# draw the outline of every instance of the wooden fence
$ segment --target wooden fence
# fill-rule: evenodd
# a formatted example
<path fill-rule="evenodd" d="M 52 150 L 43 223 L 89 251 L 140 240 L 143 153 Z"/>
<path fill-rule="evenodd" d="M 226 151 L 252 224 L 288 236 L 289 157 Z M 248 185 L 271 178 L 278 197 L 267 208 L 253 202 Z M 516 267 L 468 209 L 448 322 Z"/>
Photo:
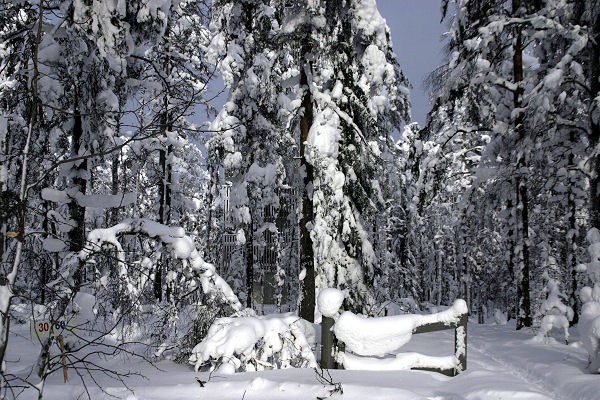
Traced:
<path fill-rule="evenodd" d="M 459 373 L 466 370 L 467 366 L 467 324 L 468 314 L 464 314 L 459 317 L 459 321 L 455 323 L 449 323 L 437 322 L 420 325 L 414 328 L 412 334 L 420 334 L 452 329 L 455 329 L 455 339 L 454 354 L 458 361 L 456 368 L 444 369 L 432 367 L 430 368 L 411 368 L 418 370 L 424 370 L 437 372 L 449 376 L 455 376 Z M 344 367 L 337 363 L 334 358 L 334 349 L 341 352 L 344 352 L 344 344 L 336 339 L 332 329 L 335 323 L 334 319 L 323 316 L 321 326 L 322 337 L 321 354 L 321 367 L 329 369 L 340 369 Z"/>

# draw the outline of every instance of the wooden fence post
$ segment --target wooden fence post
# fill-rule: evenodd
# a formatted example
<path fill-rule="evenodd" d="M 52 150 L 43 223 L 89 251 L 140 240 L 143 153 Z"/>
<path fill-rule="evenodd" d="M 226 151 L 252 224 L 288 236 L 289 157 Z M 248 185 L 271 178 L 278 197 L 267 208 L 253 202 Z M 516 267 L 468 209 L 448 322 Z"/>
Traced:
<path fill-rule="evenodd" d="M 455 373 L 461 372 L 466 370 L 467 366 L 467 330 L 468 314 L 465 314 L 460 317 L 460 320 L 455 330 L 455 354 L 459 361 L 458 366 L 458 371 Z"/>
<path fill-rule="evenodd" d="M 332 328 L 335 322 L 333 318 L 323 316 L 321 324 L 321 360 L 320 364 L 322 368 L 327 369 L 334 369 L 336 365 L 333 355 L 334 343 L 334 333 L 332 332 Z"/>
<path fill-rule="evenodd" d="M 65 355 L 65 348 L 64 344 L 63 335 L 59 335 L 58 337 L 60 345 L 61 351 L 61 356 L 63 372 L 64 379 L 64 383 L 67 383 L 68 381 L 67 371 Z"/>

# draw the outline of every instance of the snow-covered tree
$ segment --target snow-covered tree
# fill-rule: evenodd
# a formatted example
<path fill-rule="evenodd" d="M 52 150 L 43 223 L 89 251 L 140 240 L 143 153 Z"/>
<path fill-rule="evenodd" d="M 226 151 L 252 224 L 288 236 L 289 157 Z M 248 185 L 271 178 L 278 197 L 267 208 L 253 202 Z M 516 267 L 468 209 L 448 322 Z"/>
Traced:
<path fill-rule="evenodd" d="M 545 290 L 547 295 L 546 299 L 541 304 L 539 314 L 542 318 L 540 328 L 537 337 L 542 338 L 546 336 L 553 328 L 558 328 L 563 329 L 566 343 L 568 345 L 569 331 L 569 322 L 573 319 L 574 313 L 572 308 L 565 304 L 568 299 L 560 290 L 558 282 L 545 274 L 546 284 Z"/>
<path fill-rule="evenodd" d="M 313 219 L 309 221 L 301 221 L 301 253 L 303 222 L 310 223 L 310 236 L 314 260 L 316 290 L 334 286 L 349 291 L 349 309 L 368 312 L 372 301 L 372 283 L 381 272 L 377 270 L 377 262 L 369 229 L 377 212 L 384 209 L 385 203 L 379 181 L 383 171 L 383 154 L 391 150 L 391 129 L 398 128 L 408 115 L 407 83 L 399 68 L 391 46 L 388 29 L 377 9 L 374 1 L 350 1 L 346 2 L 308 2 L 304 7 L 292 10 L 297 15 L 283 20 L 284 32 L 296 32 L 295 41 L 299 54 L 300 85 L 305 113 L 302 121 L 309 130 L 299 140 L 307 147 L 300 153 L 312 169 L 313 177 L 307 172 L 305 183 Z M 310 320 L 315 301 L 312 287 L 310 265 L 300 253 L 301 269 L 306 271 L 300 314 Z M 304 204 L 301 215 L 305 215 Z"/>
<path fill-rule="evenodd" d="M 591 286 L 584 286 L 581 290 L 580 296 L 582 303 L 581 312 L 579 319 L 578 329 L 583 346 L 587 350 L 589 357 L 589 368 L 592 373 L 600 373 L 600 265 L 600 231 L 594 227 L 588 231 L 586 238 L 589 245 L 587 248 L 590 260 L 587 264 L 580 264 L 579 270 L 587 274 Z"/>
<path fill-rule="evenodd" d="M 213 159 L 220 159 L 227 180 L 231 182 L 230 202 L 232 225 L 229 229 L 236 233 L 238 251 L 243 251 L 244 263 L 237 268 L 244 267 L 246 278 L 246 306 L 251 307 L 254 284 L 255 264 L 254 248 L 270 235 L 278 235 L 277 227 L 265 214 L 268 210 L 276 215 L 279 208 L 279 193 L 285 188 L 286 172 L 285 165 L 292 161 L 293 141 L 289 127 L 290 111 L 287 106 L 290 101 L 283 92 L 282 85 L 289 66 L 286 52 L 280 50 L 276 40 L 276 34 L 280 27 L 274 17 L 275 9 L 266 1 L 219 1 L 214 4 L 211 27 L 213 36 L 208 52 L 209 60 L 218 67 L 230 92 L 228 100 L 211 126 L 212 136 L 207 145 Z"/>
<path fill-rule="evenodd" d="M 531 279 L 540 280 L 538 272 L 547 262 L 544 255 L 559 257 L 539 250 L 552 240 L 551 248 L 561 248 L 565 238 L 569 240 L 568 262 L 572 269 L 577 228 L 577 210 L 582 204 L 582 175 L 577 169 L 575 160 L 580 159 L 580 132 L 573 133 L 579 123 L 578 89 L 573 87 L 581 70 L 576 60 L 586 42 L 585 36 L 572 18 L 574 5 L 556 1 L 526 3 L 517 0 L 510 2 L 461 0 L 453 2 L 448 63 L 433 76 L 433 83 L 436 88 L 434 112 L 430 115 L 430 129 L 443 149 L 444 157 L 462 155 L 470 162 L 466 169 L 452 168 L 458 174 L 464 174 L 467 179 L 460 204 L 464 206 L 459 224 L 473 234 L 470 243 L 482 243 L 478 238 L 497 236 L 485 252 L 505 254 L 504 276 L 516 278 L 516 311 L 518 328 L 531 325 Z M 569 208 L 573 218 L 552 219 L 553 202 Z M 566 235 L 559 240 L 552 231 L 558 224 Z M 449 2 L 444 1 L 442 9 L 446 14 Z M 538 237 L 530 236 L 537 229 L 542 232 Z M 553 166 L 562 172 L 552 175 Z M 490 229 L 476 228 L 482 224 Z"/>
<path fill-rule="evenodd" d="M 303 2 L 286 7 L 285 2 L 218 2 L 213 24 L 215 34 L 212 43 L 213 52 L 226 83 L 231 89 L 230 98 L 214 124 L 214 129 L 222 132 L 212 138 L 210 144 L 213 151 L 220 152 L 226 175 L 232 182 L 232 211 L 238 223 L 236 230 L 243 230 L 247 253 L 256 239 L 248 233 L 264 230 L 257 214 L 267 206 L 277 204 L 277 192 L 267 196 L 264 189 L 281 187 L 287 181 L 283 166 L 299 153 L 301 174 L 304 178 L 300 225 L 300 275 L 304 278 L 300 314 L 311 321 L 314 315 L 315 289 L 336 286 L 350 290 L 351 308 L 367 311 L 372 294 L 370 284 L 379 272 L 369 230 L 376 210 L 385 208 L 378 179 L 382 170 L 381 155 L 390 145 L 390 131 L 405 119 L 408 111 L 406 82 L 392 53 L 388 30 L 373 1 L 323 2 Z M 247 254 L 246 263 L 249 290 L 251 285 L 252 261 Z M 295 143 L 294 153 L 288 150 Z"/>

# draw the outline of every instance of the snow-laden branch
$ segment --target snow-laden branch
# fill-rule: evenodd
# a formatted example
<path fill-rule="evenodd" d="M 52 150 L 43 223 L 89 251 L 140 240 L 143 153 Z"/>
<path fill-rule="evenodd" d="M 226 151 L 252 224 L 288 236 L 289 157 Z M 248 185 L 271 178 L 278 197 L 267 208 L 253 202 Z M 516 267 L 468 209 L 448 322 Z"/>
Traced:
<path fill-rule="evenodd" d="M 224 301 L 232 307 L 234 311 L 241 311 L 243 307 L 230 287 L 221 276 L 217 274 L 214 265 L 204 261 L 195 247 L 193 239 L 186 235 L 183 228 L 164 225 L 148 219 L 127 219 L 113 227 L 92 230 L 88 235 L 88 246 L 79 254 L 82 260 L 87 261 L 105 245 L 112 245 L 117 251 L 118 268 L 120 277 L 126 273 L 125 252 L 119 240 L 122 235 L 144 235 L 159 241 L 169 249 L 173 257 L 182 261 L 183 265 L 189 267 L 189 272 L 199 278 L 203 291 L 208 294 L 222 297 Z"/>

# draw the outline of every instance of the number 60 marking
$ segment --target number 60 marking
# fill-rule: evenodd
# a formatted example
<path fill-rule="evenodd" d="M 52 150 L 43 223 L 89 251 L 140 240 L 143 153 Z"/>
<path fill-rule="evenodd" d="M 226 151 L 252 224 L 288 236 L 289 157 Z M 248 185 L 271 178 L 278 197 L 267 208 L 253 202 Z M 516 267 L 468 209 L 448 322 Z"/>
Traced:
<path fill-rule="evenodd" d="M 50 324 L 48 322 L 40 323 L 42 322 L 38 323 L 38 332 L 49 332 L 50 328 Z M 54 323 L 54 328 L 58 330 L 59 329 L 65 329 L 66 327 L 66 323 L 65 320 Z"/>

